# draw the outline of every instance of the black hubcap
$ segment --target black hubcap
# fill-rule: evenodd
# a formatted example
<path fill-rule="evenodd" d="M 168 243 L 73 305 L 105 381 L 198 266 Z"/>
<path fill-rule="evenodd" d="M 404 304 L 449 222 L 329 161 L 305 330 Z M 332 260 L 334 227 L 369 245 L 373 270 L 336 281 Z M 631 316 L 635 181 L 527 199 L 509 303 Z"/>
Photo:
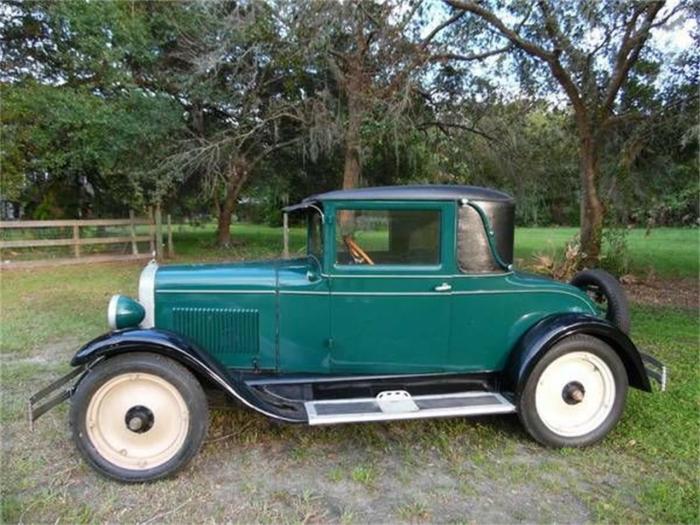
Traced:
<path fill-rule="evenodd" d="M 582 384 L 576 381 L 573 381 L 564 386 L 562 393 L 562 397 L 565 402 L 570 405 L 574 405 L 580 403 L 584 398 L 585 394 L 585 390 Z"/>
<path fill-rule="evenodd" d="M 146 432 L 152 428 L 154 421 L 154 416 L 151 410 L 143 406 L 139 405 L 130 408 L 127 412 L 125 418 L 125 423 L 128 429 L 136 433 L 142 433 Z"/>

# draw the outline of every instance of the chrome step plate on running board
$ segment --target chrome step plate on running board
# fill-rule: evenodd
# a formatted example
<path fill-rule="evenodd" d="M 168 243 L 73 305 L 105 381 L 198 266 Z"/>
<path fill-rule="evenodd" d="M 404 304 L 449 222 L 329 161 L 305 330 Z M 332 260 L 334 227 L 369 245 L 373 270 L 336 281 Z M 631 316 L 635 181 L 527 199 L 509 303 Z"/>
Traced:
<path fill-rule="evenodd" d="M 412 396 L 404 391 L 385 391 L 373 398 L 361 398 L 307 401 L 305 405 L 310 425 L 324 425 L 357 422 L 386 421 L 394 420 L 496 414 L 516 412 L 515 406 L 501 394 L 490 392 L 467 392 L 437 395 Z"/>

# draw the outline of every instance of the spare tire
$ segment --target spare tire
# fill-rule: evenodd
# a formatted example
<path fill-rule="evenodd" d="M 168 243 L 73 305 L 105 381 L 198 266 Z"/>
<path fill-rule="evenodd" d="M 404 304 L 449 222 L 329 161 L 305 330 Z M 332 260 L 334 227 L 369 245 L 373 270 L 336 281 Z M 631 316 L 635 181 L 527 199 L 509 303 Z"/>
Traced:
<path fill-rule="evenodd" d="M 596 269 L 582 271 L 575 275 L 570 283 L 586 292 L 591 298 L 605 313 L 605 318 L 615 325 L 623 332 L 627 334 L 629 333 L 631 323 L 628 302 L 624 290 L 619 282 L 614 276 L 603 270 Z"/>

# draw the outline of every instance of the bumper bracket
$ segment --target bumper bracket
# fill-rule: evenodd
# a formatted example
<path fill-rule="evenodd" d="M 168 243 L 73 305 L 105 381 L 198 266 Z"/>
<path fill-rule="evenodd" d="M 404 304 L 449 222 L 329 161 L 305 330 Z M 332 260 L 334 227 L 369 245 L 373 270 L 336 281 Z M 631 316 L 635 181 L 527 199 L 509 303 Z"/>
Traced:
<path fill-rule="evenodd" d="M 74 386 L 73 379 L 84 373 L 86 366 L 80 366 L 75 368 L 67 374 L 48 385 L 30 397 L 28 401 L 28 417 L 30 426 L 30 430 L 34 430 L 34 421 L 54 407 L 71 397 Z M 60 389 L 70 382 L 70 386 Z"/>
<path fill-rule="evenodd" d="M 650 355 L 640 351 L 640 354 L 648 377 L 656 381 L 659 385 L 661 392 L 665 391 L 667 387 L 668 379 L 667 367 L 660 361 Z"/>

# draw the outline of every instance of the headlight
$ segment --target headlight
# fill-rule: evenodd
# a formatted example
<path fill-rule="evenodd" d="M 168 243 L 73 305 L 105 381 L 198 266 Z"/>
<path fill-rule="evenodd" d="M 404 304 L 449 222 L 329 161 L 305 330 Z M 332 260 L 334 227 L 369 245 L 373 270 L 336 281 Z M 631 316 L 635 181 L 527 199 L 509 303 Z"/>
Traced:
<path fill-rule="evenodd" d="M 111 329 L 119 329 L 137 326 L 144 319 L 146 312 L 143 306 L 136 301 L 128 297 L 120 295 L 114 295 L 110 300 L 108 307 L 108 323 Z"/>

